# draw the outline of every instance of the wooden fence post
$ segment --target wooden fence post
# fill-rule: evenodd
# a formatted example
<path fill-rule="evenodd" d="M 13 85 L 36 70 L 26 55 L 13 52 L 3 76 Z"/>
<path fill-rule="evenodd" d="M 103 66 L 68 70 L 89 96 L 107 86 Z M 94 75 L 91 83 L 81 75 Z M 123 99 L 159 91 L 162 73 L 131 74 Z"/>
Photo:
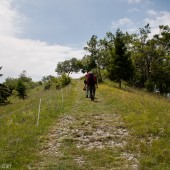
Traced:
<path fill-rule="evenodd" d="M 39 124 L 40 113 L 41 105 L 41 99 L 40 97 L 39 106 L 38 113 L 37 124 L 37 128 Z"/>

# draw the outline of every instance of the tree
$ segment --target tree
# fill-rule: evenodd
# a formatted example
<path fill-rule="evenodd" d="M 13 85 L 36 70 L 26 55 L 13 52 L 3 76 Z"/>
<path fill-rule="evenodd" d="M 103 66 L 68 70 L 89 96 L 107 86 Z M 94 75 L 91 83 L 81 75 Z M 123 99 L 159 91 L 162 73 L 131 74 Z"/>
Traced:
<path fill-rule="evenodd" d="M 84 73 L 93 69 L 96 68 L 96 64 L 94 59 L 93 61 L 93 57 L 92 59 L 91 55 L 85 55 L 82 59 L 81 63 L 82 61 L 82 72 Z"/>
<path fill-rule="evenodd" d="M 43 84 L 44 83 L 50 81 L 54 78 L 56 78 L 54 76 L 50 75 L 46 76 L 43 76 L 42 79 Z"/>
<path fill-rule="evenodd" d="M 75 58 L 74 58 L 70 59 L 71 72 L 75 72 L 76 73 L 80 71 L 81 67 L 81 62 L 77 59 Z"/>
<path fill-rule="evenodd" d="M 104 70 L 107 67 L 111 58 L 111 55 L 114 50 L 114 36 L 111 32 L 107 32 L 106 35 L 107 36 L 103 39 L 99 40 L 99 46 L 98 44 L 99 48 L 100 52 L 99 51 L 100 55 L 99 59 L 100 61 L 100 65 Z"/>
<path fill-rule="evenodd" d="M 102 78 L 100 70 L 101 68 L 102 61 L 101 59 L 103 56 L 101 52 L 102 49 L 99 48 L 103 46 L 99 46 L 99 41 L 98 43 L 97 36 L 95 35 L 93 35 L 90 40 L 91 41 L 87 42 L 87 46 L 83 48 L 85 49 L 83 50 L 85 50 L 91 54 L 88 55 L 84 57 L 86 57 L 88 62 L 86 62 L 87 66 L 86 64 L 87 70 L 85 71 L 89 71 L 93 69 L 96 69 L 96 71 L 99 83 L 100 82 L 102 82 Z"/>
<path fill-rule="evenodd" d="M 154 41 L 156 45 L 155 52 L 155 58 L 151 65 L 152 67 L 152 71 L 151 76 L 152 74 L 152 80 L 156 86 L 159 90 L 161 94 L 170 92 L 170 49 L 170 30 L 169 26 L 159 26 L 161 34 L 160 35 L 156 35 L 153 37 L 153 41 Z"/>
<path fill-rule="evenodd" d="M 26 86 L 22 80 L 20 79 L 19 78 L 17 85 L 16 91 L 18 92 L 18 97 L 22 99 L 25 99 L 27 96 L 26 92 L 27 90 Z"/>
<path fill-rule="evenodd" d="M 148 88 L 149 91 L 153 91 L 155 86 L 159 89 L 160 93 L 166 93 L 169 88 L 169 70 L 168 72 L 169 65 L 169 61 L 170 51 L 169 53 L 170 45 L 170 28 L 167 26 L 160 26 L 160 33 L 162 34 L 157 34 L 155 35 L 151 38 L 149 38 L 149 33 L 151 33 L 149 24 L 147 24 L 144 28 L 140 28 L 140 35 L 135 37 L 133 42 L 132 43 L 132 47 L 131 52 L 132 50 L 133 63 L 135 67 L 135 72 L 134 81 L 136 86 L 145 88 L 144 87 Z"/>
<path fill-rule="evenodd" d="M 50 75 L 46 76 L 44 76 L 42 77 L 42 81 L 44 84 L 44 88 L 45 90 L 49 90 L 52 86 L 54 83 L 56 78 L 54 76 Z"/>
<path fill-rule="evenodd" d="M 27 88 L 28 89 L 32 89 L 36 87 L 37 85 L 37 83 L 33 82 L 31 77 L 28 77 L 27 74 L 26 70 L 23 70 L 19 76 L 19 79 L 17 80 L 21 80 L 23 83 L 24 81 L 24 83 Z"/>
<path fill-rule="evenodd" d="M 87 42 L 87 46 L 83 48 L 85 49 L 83 50 L 86 50 L 89 54 L 85 56 L 84 55 L 84 60 L 86 60 L 85 64 L 87 65 L 85 67 L 88 69 L 85 71 L 89 71 L 97 67 L 95 60 L 97 60 L 98 49 L 97 48 L 97 36 L 95 35 L 93 35 L 90 40 L 91 41 Z"/>
<path fill-rule="evenodd" d="M 65 73 L 69 75 L 71 72 L 72 71 L 71 66 L 70 60 L 65 60 L 64 62 L 60 62 L 57 64 L 57 68 L 54 70 L 60 75 L 63 73 Z"/>
<path fill-rule="evenodd" d="M 6 87 L 8 86 L 4 86 L 6 85 L 0 83 L 0 104 L 5 103 L 7 102 L 7 98 L 11 95 L 10 90 Z M 3 67 L 0 67 L 0 71 L 2 68 Z M 2 75 L 3 74 L 0 74 L 0 78 Z"/>
<path fill-rule="evenodd" d="M 60 62 L 57 64 L 57 68 L 55 70 L 59 75 L 63 75 L 61 74 L 65 73 L 69 75 L 72 71 L 71 62 L 70 60 L 65 60 L 64 62 Z"/>
<path fill-rule="evenodd" d="M 132 62 L 130 56 L 130 52 L 128 52 L 126 46 L 124 42 L 124 38 L 125 38 L 123 33 L 118 29 L 116 32 L 116 35 L 114 41 L 115 50 L 112 54 L 111 62 L 110 63 L 107 68 L 109 74 L 109 78 L 114 81 L 116 81 L 115 80 L 119 82 L 119 86 L 121 89 L 121 86 L 122 80 L 129 81 L 132 79 L 133 75 L 133 67 Z"/>
<path fill-rule="evenodd" d="M 16 90 L 16 86 L 17 86 L 18 79 L 14 78 L 9 78 L 9 76 L 6 80 L 5 78 L 5 82 L 3 84 L 7 86 L 10 91 L 11 95 L 12 93 L 13 92 L 11 91 Z"/>
<path fill-rule="evenodd" d="M 2 75 L 4 74 L 0 74 L 0 78 Z M 1 71 L 2 67 L 2 65 L 0 68 Z"/>
<path fill-rule="evenodd" d="M 26 70 L 23 70 L 19 76 L 19 79 L 24 82 L 26 83 L 30 83 L 32 80 L 32 78 L 31 77 L 27 77 L 27 73 Z"/>
<path fill-rule="evenodd" d="M 151 75 L 150 74 L 151 62 L 153 58 L 153 57 L 152 53 L 154 52 L 153 48 L 154 48 L 153 42 L 149 42 L 149 35 L 151 32 L 149 24 L 148 24 L 143 28 L 139 28 L 140 32 L 140 34 L 139 35 L 135 35 L 131 44 L 131 50 L 132 54 L 133 62 L 135 69 L 134 81 L 136 86 L 139 87 L 144 88 L 145 86 L 145 82 L 150 79 Z"/>
<path fill-rule="evenodd" d="M 0 104 L 5 103 L 7 102 L 7 98 L 11 95 L 10 91 L 5 85 L 0 83 Z"/>
<path fill-rule="evenodd" d="M 57 68 L 55 70 L 59 75 L 66 74 L 69 76 L 69 74 L 74 72 L 76 73 L 80 71 L 81 68 L 82 70 L 82 62 L 79 60 L 75 58 L 73 58 L 69 60 L 65 60 L 64 62 L 60 62 L 57 64 Z"/>

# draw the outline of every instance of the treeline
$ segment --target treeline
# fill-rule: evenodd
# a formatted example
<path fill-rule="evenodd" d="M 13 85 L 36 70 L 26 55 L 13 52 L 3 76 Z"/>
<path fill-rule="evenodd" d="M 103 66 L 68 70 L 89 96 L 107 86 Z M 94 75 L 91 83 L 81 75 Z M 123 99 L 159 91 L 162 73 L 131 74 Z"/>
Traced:
<path fill-rule="evenodd" d="M 98 39 L 97 35 L 93 35 L 84 48 L 87 51 L 88 55 L 86 55 L 80 60 L 73 58 L 57 64 L 56 72 L 60 73 L 64 73 L 79 72 L 80 70 L 84 73 L 90 70 L 94 70 L 98 76 L 98 80 L 101 81 L 105 78 L 109 78 L 110 80 L 115 81 L 119 83 L 120 88 L 122 81 L 126 81 L 129 85 L 134 86 L 140 88 L 145 88 L 149 91 L 152 92 L 156 90 L 161 94 L 170 93 L 170 30 L 169 26 L 165 26 L 163 25 L 159 26 L 160 32 L 159 34 L 156 34 L 151 37 L 151 29 L 148 23 L 144 28 L 139 28 L 139 34 L 130 34 L 127 32 L 123 33 L 119 28 L 114 35 L 112 32 L 107 32 L 105 37 L 102 39 Z"/>
<path fill-rule="evenodd" d="M 13 96 L 19 97 L 21 99 L 26 99 L 28 96 L 29 98 L 28 94 L 29 90 L 33 89 L 40 86 L 43 86 L 44 90 L 48 90 L 52 88 L 60 89 L 61 88 L 67 85 L 71 82 L 71 78 L 65 74 L 64 73 L 59 76 L 60 77 L 55 77 L 50 75 L 48 76 L 44 76 L 41 81 L 35 82 L 33 81 L 31 77 L 28 77 L 26 71 L 23 71 L 19 76 L 18 78 L 8 78 L 1 84 L 0 82 L 0 104 L 9 104 L 8 97 Z M 0 71 L 2 68 L 3 67 L 0 67 Z M 1 77 L 3 75 L 1 74 L 0 74 Z"/>
<path fill-rule="evenodd" d="M 44 85 L 44 91 L 53 87 L 57 89 L 62 87 L 70 83 L 71 78 L 69 77 L 70 73 L 76 72 L 76 73 L 80 71 L 84 73 L 88 71 L 93 70 L 97 75 L 99 83 L 100 82 L 107 78 L 111 80 L 119 83 L 119 87 L 121 87 L 123 81 L 127 82 L 127 84 L 136 87 L 141 88 L 145 88 L 151 92 L 157 91 L 161 94 L 165 94 L 170 93 L 170 26 L 159 25 L 160 33 L 156 34 L 151 37 L 151 29 L 148 23 L 144 28 L 139 28 L 139 34 L 129 34 L 128 32 L 124 33 L 119 29 L 114 34 L 111 32 L 107 32 L 105 37 L 102 39 L 98 39 L 97 35 L 93 35 L 87 43 L 84 49 L 87 53 L 81 60 L 74 58 L 67 60 L 63 62 L 59 62 L 55 70 L 59 75 L 59 77 L 50 76 L 44 76 L 41 81 L 37 82 L 33 82 L 31 77 L 27 76 L 24 70 L 19 76 L 19 78 L 7 78 L 3 84 L 0 84 L 0 103 L 6 103 L 9 96 L 13 95 L 17 96 L 22 99 L 24 99 L 28 97 L 27 93 L 29 89 L 32 89 L 40 85 Z M 0 71 L 2 68 L 0 66 Z"/>

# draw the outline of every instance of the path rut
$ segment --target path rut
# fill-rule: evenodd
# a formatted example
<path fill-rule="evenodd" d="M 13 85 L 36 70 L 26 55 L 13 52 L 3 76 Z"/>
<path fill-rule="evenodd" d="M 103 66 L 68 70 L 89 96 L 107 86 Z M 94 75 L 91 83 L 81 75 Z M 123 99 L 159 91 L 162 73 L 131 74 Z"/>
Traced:
<path fill-rule="evenodd" d="M 126 170 L 135 170 L 139 169 L 139 163 L 136 155 L 128 150 L 128 144 L 131 140 L 133 138 L 122 120 L 120 115 L 113 110 L 113 112 L 110 106 L 107 107 L 107 100 L 105 95 L 99 90 L 97 92 L 97 99 L 95 99 L 95 102 L 91 102 L 89 99 L 85 99 L 85 96 L 81 89 L 81 81 L 75 88 L 77 95 L 76 102 L 69 113 L 66 113 L 59 118 L 56 124 L 52 129 L 47 137 L 46 143 L 41 149 L 40 154 L 42 159 L 37 165 L 43 169 L 48 169 L 52 168 L 57 169 L 90 169 L 103 170 L 107 169 Z M 99 153 L 98 160 L 104 162 L 101 165 L 97 160 L 93 161 L 91 155 L 95 153 Z M 104 157 L 108 157 L 109 160 L 104 161 Z M 102 153 L 100 158 L 100 152 Z"/>

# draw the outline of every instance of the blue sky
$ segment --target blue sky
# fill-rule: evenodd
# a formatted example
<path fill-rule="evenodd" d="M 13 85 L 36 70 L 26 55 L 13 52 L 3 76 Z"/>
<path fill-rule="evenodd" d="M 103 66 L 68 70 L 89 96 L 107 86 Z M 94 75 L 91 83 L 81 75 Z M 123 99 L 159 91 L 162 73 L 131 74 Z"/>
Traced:
<path fill-rule="evenodd" d="M 130 33 L 138 33 L 140 28 L 149 23 L 152 29 L 153 34 L 159 33 L 158 26 L 161 25 L 170 25 L 170 1 L 166 0 L 0 0 L 0 66 L 3 66 L 1 72 L 4 76 L 0 78 L 1 81 L 8 77 L 17 77 L 24 70 L 35 80 L 40 80 L 42 76 L 51 74 L 56 76 L 55 70 L 57 63 L 73 57 L 80 59 L 84 56 L 85 52 L 83 48 L 92 35 L 97 35 L 100 39 L 105 36 L 106 32 L 110 31 L 114 33 L 119 28 L 123 31 L 127 31 Z M 73 74 L 73 78 L 82 74 L 77 75 Z"/>

